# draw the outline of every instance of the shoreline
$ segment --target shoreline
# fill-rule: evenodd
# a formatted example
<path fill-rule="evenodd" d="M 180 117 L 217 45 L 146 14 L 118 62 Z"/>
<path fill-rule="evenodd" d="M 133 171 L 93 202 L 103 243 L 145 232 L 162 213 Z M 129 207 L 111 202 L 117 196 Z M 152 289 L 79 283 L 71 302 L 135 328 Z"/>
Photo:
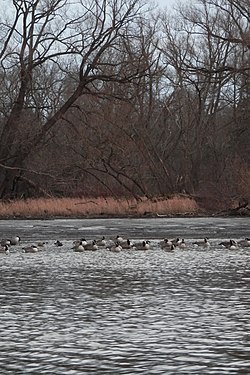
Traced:
<path fill-rule="evenodd" d="M 58 215 L 48 215 L 46 216 L 42 215 L 26 216 L 22 215 L 16 216 L 0 216 L 0 221 L 3 220 L 42 220 L 46 221 L 46 220 L 69 219 L 77 220 L 84 219 L 139 219 L 146 218 L 150 219 L 159 218 L 184 218 L 193 217 L 191 218 L 200 217 L 211 217 L 215 215 L 209 214 L 199 214 L 195 213 L 195 214 L 190 213 L 182 214 L 175 214 L 157 215 L 157 213 L 147 213 L 142 215 L 130 214 L 118 215 L 108 214 L 90 215 L 92 214 L 86 215 L 72 215 L 68 216 Z"/>
<path fill-rule="evenodd" d="M 153 216 L 155 215 L 149 216 L 113 216 L 109 215 L 111 216 L 72 216 L 68 217 L 64 216 L 55 216 L 41 217 L 37 216 L 31 217 L 2 217 L 1 216 L 0 221 L 15 220 L 20 221 L 25 220 L 29 221 L 34 220 L 46 221 L 53 220 L 86 220 L 84 219 L 89 220 L 94 219 L 92 220 L 101 219 L 158 219 L 185 218 L 200 218 L 211 217 L 215 217 L 217 216 L 209 215 L 200 215 L 202 216 L 196 215 L 172 215 L 161 217 Z"/>
<path fill-rule="evenodd" d="M 160 219 L 183 218 L 226 218 L 246 218 L 250 217 L 250 215 L 239 215 L 241 214 L 235 215 L 211 213 L 199 213 L 191 214 L 193 213 L 179 214 L 173 214 L 159 215 L 152 213 L 153 214 L 137 215 L 116 215 L 108 214 L 110 215 L 105 214 L 101 215 L 79 215 L 75 216 L 73 215 L 69 216 L 57 215 L 49 215 L 45 216 L 41 215 L 27 216 L 22 215 L 18 216 L 0 216 L 0 221 L 15 220 L 19 221 L 26 220 L 28 221 L 35 220 L 47 221 L 52 220 L 85 220 L 85 219 L 89 220 L 94 219 L 92 220 L 101 219 Z"/>
<path fill-rule="evenodd" d="M 101 197 L 95 198 L 88 198 L 82 197 L 80 198 L 42 198 L 21 200 L 5 201 L 0 201 L 0 219 L 25 219 L 29 218 L 33 219 L 37 218 L 41 219 L 62 218 L 92 218 L 125 217 L 150 217 L 184 215 L 197 215 L 200 211 L 196 201 L 190 198 L 176 197 L 161 199 L 156 198 L 150 199 L 143 197 L 139 200 L 123 198 L 117 199 L 110 197 L 105 198 Z"/>
<path fill-rule="evenodd" d="M 250 217 L 250 209 L 246 207 L 229 208 L 225 210 L 208 210 L 200 206 L 195 199 L 189 197 L 177 196 L 167 198 L 156 197 L 151 199 L 143 197 L 139 200 L 124 198 L 117 199 L 112 197 L 103 197 L 93 198 L 89 197 L 69 198 L 41 198 L 21 200 L 5 201 L 0 201 L 0 220 L 45 220 L 68 219 L 98 219 L 139 218 L 158 218 L 219 217 Z"/>

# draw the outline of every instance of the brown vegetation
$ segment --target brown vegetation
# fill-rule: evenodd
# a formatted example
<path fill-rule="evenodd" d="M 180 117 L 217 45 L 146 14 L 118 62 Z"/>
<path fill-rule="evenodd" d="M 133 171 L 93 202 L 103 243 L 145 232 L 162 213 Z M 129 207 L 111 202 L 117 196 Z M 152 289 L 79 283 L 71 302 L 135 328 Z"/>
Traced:
<path fill-rule="evenodd" d="M 135 217 L 165 215 L 193 215 L 199 213 L 199 208 L 193 199 L 178 197 L 174 197 L 170 199 L 160 200 L 149 200 L 145 198 L 140 201 L 137 201 L 132 199 L 96 198 L 47 198 L 20 200 L 0 203 L 0 218 L 40 218 L 63 217 L 103 217 L 107 216 L 122 217 L 127 217 L 131 216 Z"/>

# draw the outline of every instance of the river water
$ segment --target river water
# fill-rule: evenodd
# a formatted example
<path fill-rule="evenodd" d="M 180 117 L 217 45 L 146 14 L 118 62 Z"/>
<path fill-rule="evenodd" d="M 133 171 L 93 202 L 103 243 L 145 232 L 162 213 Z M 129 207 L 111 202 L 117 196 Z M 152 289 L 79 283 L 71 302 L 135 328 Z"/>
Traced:
<path fill-rule="evenodd" d="M 10 255 L 0 254 L 0 375 L 30 374 L 34 375 L 125 374 L 193 374 L 240 374 L 250 374 L 250 248 L 240 248 L 234 251 L 221 248 L 218 244 L 222 240 L 231 238 L 240 239 L 250 236 L 250 218 L 176 218 L 143 219 L 38 220 L 0 220 L 1 238 L 7 238 L 14 234 L 21 235 L 21 245 L 11 247 Z M 118 234 L 131 239 L 151 239 L 151 249 L 147 252 L 131 250 L 115 253 L 105 250 L 93 252 L 76 253 L 72 251 L 72 240 L 84 237 L 90 239 L 105 236 L 112 239 Z M 186 239 L 187 247 L 170 253 L 162 251 L 158 244 L 159 239 L 178 236 Z M 34 243 L 40 239 L 48 242 L 45 250 L 34 254 L 22 253 L 22 246 Z M 196 248 L 191 243 L 206 236 L 210 238 L 211 246 L 208 250 Z M 58 238 L 64 245 L 59 248 L 53 245 Z"/>

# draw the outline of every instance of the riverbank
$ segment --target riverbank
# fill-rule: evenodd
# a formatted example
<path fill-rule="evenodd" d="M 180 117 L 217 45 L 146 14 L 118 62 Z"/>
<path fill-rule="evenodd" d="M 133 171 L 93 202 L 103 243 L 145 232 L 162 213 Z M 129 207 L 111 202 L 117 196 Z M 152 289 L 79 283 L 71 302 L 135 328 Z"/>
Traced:
<path fill-rule="evenodd" d="M 137 217 L 186 216 L 199 216 L 202 212 L 195 200 L 187 197 L 174 196 L 168 199 L 152 198 L 154 199 L 141 198 L 141 200 L 129 199 L 101 198 L 41 198 L 35 199 L 15 200 L 7 202 L 0 202 L 0 219 L 17 218 L 34 218 L 47 219 L 55 217 L 77 218 L 104 217 Z"/>

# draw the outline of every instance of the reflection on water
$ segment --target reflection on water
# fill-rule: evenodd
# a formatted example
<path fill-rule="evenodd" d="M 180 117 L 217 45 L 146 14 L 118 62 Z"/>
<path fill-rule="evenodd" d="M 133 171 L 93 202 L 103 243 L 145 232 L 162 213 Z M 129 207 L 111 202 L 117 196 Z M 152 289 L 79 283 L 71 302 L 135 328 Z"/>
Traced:
<path fill-rule="evenodd" d="M 170 253 L 163 252 L 157 245 L 157 240 L 152 240 L 153 249 L 145 253 L 131 250 L 116 254 L 103 249 L 93 252 L 75 253 L 70 249 L 72 241 L 65 237 L 63 248 L 56 248 L 50 240 L 46 250 L 35 254 L 23 254 L 19 248 L 8 256 L 0 254 L 0 310 L 1 314 L 0 374 L 55 374 L 59 375 L 100 374 L 216 374 L 249 374 L 250 362 L 250 293 L 249 289 L 250 273 L 250 249 L 228 251 L 218 247 L 219 238 L 213 238 L 211 249 L 205 251 L 190 247 Z M 57 232 L 55 225 L 53 235 L 55 240 Z M 63 222 L 59 228 L 63 233 Z M 37 225 L 36 234 L 40 232 Z M 194 233 L 189 232 L 190 239 Z"/>

